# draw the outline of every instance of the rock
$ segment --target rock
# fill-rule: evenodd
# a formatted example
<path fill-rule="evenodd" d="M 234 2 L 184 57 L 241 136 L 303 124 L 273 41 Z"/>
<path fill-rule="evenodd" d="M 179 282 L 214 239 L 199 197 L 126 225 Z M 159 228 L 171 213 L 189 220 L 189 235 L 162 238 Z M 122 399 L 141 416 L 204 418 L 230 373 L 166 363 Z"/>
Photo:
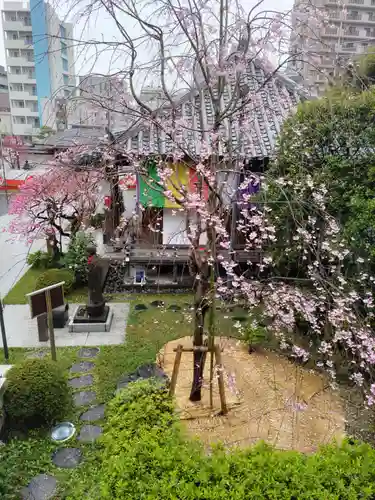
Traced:
<path fill-rule="evenodd" d="M 147 306 L 144 304 L 136 304 L 134 308 L 134 310 L 139 311 L 143 311 L 147 310 Z"/>
<path fill-rule="evenodd" d="M 165 304 L 165 302 L 161 300 L 157 300 L 153 301 L 149 304 L 153 307 L 163 307 Z"/>
<path fill-rule="evenodd" d="M 161 368 L 155 364 L 146 364 L 137 368 L 137 370 L 131 374 L 125 375 L 118 381 L 116 393 L 120 390 L 126 388 L 129 384 L 138 380 L 143 380 L 153 378 L 163 382 L 163 384 L 168 385 L 169 383 L 169 378 Z"/>
<path fill-rule="evenodd" d="M 100 351 L 100 349 L 96 347 L 88 347 L 84 348 L 81 348 L 78 353 L 78 357 L 83 358 L 95 358 L 98 354 Z"/>
<path fill-rule="evenodd" d="M 75 468 L 82 460 L 82 451 L 77 448 L 62 448 L 53 453 L 52 458 L 53 463 L 58 467 L 65 468 Z"/>
<path fill-rule="evenodd" d="M 94 381 L 93 375 L 89 374 L 78 377 L 73 378 L 68 381 L 68 385 L 73 388 L 79 388 L 92 385 Z"/>
<path fill-rule="evenodd" d="M 75 406 L 84 406 L 89 404 L 93 402 L 96 398 L 96 393 L 93 391 L 82 391 L 74 394 L 73 397 Z"/>
<path fill-rule="evenodd" d="M 26 358 L 40 358 L 40 359 L 48 356 L 50 352 L 49 350 L 40 350 L 38 351 L 32 352 L 26 356 L 28 357 Z"/>
<path fill-rule="evenodd" d="M 102 433 L 103 432 L 101 427 L 100 426 L 87 424 L 82 426 L 80 433 L 77 439 L 82 442 L 94 442 Z"/>
<path fill-rule="evenodd" d="M 104 418 L 105 412 L 105 406 L 106 405 L 103 404 L 92 407 L 81 415 L 80 418 L 81 421 L 86 421 L 90 422 L 94 421 L 101 420 Z"/>
<path fill-rule="evenodd" d="M 53 498 L 56 492 L 57 481 L 54 477 L 46 474 L 40 474 L 31 480 L 27 487 L 23 488 L 21 492 L 21 498 L 24 500 L 47 500 Z"/>
<path fill-rule="evenodd" d="M 173 304 L 169 306 L 168 309 L 172 311 L 177 312 L 181 310 L 181 307 L 180 306 L 176 304 Z"/>
<path fill-rule="evenodd" d="M 89 371 L 95 367 L 95 363 L 87 361 L 81 361 L 83 362 L 74 363 L 70 369 L 70 373 L 78 373 L 85 372 Z"/>

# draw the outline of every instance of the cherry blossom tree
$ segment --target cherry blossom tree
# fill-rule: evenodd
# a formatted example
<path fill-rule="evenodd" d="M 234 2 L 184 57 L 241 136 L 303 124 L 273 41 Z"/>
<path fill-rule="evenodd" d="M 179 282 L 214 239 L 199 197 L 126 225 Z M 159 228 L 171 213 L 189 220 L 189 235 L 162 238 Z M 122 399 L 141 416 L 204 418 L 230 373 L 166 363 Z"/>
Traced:
<path fill-rule="evenodd" d="M 62 237 L 72 238 L 83 225 L 88 223 L 88 219 L 95 211 L 100 200 L 99 184 L 103 177 L 102 169 L 83 169 L 65 164 L 66 162 L 57 160 L 53 165 L 47 168 L 45 172 L 29 176 L 11 200 L 9 208 L 9 214 L 14 215 L 7 230 L 13 235 L 25 238 L 30 242 L 38 238 L 54 236 L 55 242 L 59 247 L 61 252 Z M 68 152 L 65 156 L 71 156 L 73 152 Z"/>
<path fill-rule="evenodd" d="M 369 363 L 373 356 L 369 322 L 372 314 L 371 294 L 361 288 L 364 283 L 349 284 L 342 273 L 341 263 L 347 254 L 337 236 L 337 222 L 325 211 L 323 187 L 298 185 L 292 187 L 287 198 L 282 200 L 294 214 L 295 203 L 304 203 L 306 196 L 316 207 L 318 217 L 296 222 L 294 236 L 305 249 L 309 272 L 308 286 L 298 286 L 278 275 L 267 252 L 277 241 L 276 232 L 282 228 L 282 221 L 271 220 L 272 200 L 267 202 L 268 187 L 276 181 L 254 174 L 246 165 L 248 158 L 255 155 L 254 133 L 259 115 L 269 115 L 280 105 L 268 94 L 269 86 L 274 86 L 291 57 L 304 61 L 321 42 L 318 35 L 321 25 L 327 22 L 327 13 L 307 3 L 299 3 L 299 17 L 294 10 L 293 36 L 308 36 L 300 52 L 289 55 L 292 21 L 290 12 L 278 12 L 264 8 L 262 0 L 246 12 L 241 3 L 227 0 L 183 1 L 162 0 L 151 4 L 126 0 L 93 0 L 88 3 L 77 0 L 72 6 L 81 18 L 103 12 L 113 23 L 118 38 L 85 43 L 88 50 L 110 52 L 119 67 L 115 74 L 127 81 L 129 91 L 118 98 L 130 126 L 117 141 L 112 141 L 108 149 L 113 156 L 119 153 L 127 155 L 134 169 L 150 188 L 174 203 L 186 216 L 186 236 L 190 248 L 189 261 L 191 272 L 195 278 L 195 320 L 193 344 L 203 346 L 205 319 L 209 311 L 209 341 L 212 341 L 215 304 L 218 296 L 245 303 L 248 308 L 259 311 L 253 322 L 264 321 L 291 357 L 303 363 L 310 359 L 312 349 L 335 380 L 333 354 L 344 350 L 355 361 L 352 380 L 359 384 L 370 375 Z M 196 349 L 193 364 L 194 374 L 190 400 L 200 401 L 205 354 Z M 188 189 L 175 174 L 182 162 L 195 173 L 195 189 Z M 248 258 L 245 271 L 238 263 L 233 246 L 236 235 L 241 235 Z M 94 96 L 104 109 L 119 112 L 110 101 Z M 304 29 L 310 17 L 316 19 L 315 28 Z M 304 335 L 295 336 L 303 318 L 305 327 Z M 282 194 L 285 180 L 278 180 Z M 280 110 L 280 119 L 290 109 Z M 295 339 L 300 337 L 305 341 L 302 346 Z M 150 176 L 150 168 L 156 170 L 156 176 Z M 146 206 L 139 206 L 139 218 Z M 254 195 L 260 186 L 261 195 Z M 145 92 L 150 85 L 153 92 Z"/>

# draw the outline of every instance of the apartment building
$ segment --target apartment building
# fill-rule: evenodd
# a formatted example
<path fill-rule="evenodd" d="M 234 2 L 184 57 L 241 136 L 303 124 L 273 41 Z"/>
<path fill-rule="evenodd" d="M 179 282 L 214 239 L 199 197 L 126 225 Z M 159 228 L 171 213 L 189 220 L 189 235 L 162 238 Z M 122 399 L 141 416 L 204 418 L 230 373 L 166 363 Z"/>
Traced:
<path fill-rule="evenodd" d="M 9 91 L 7 74 L 4 66 L 0 66 L 0 135 L 12 135 L 12 122 L 10 110 Z"/>
<path fill-rule="evenodd" d="M 10 106 L 12 118 L 13 135 L 23 136 L 24 140 L 31 140 L 32 136 L 38 134 L 41 126 L 49 126 L 55 129 L 54 99 L 70 96 L 75 87 L 74 64 L 74 56 L 70 41 L 73 37 L 73 29 L 71 24 L 61 22 L 51 5 L 43 0 L 30 0 L 30 2 L 13 1 L 4 1 L 2 13 L 4 44 L 8 74 Z"/>
<path fill-rule="evenodd" d="M 79 76 L 78 95 L 67 103 L 67 112 L 69 125 L 74 126 L 103 128 L 108 127 L 112 130 L 123 129 L 127 127 L 129 122 L 129 118 L 126 108 L 123 103 L 123 99 L 127 94 L 127 86 L 125 81 L 117 76 L 107 75 L 90 74 L 92 75 Z"/>
<path fill-rule="evenodd" d="M 348 61 L 366 52 L 371 47 L 375 45 L 375 0 L 311 0 L 310 15 L 306 15 L 306 10 L 301 1 L 297 0 L 294 5 L 293 22 L 293 31 L 291 41 L 291 52 L 292 58 L 288 68 L 301 74 L 305 82 L 307 82 L 320 93 L 324 91 L 329 80 L 338 75 L 344 70 Z M 326 14 L 326 22 L 318 24 L 316 16 L 312 15 L 315 7 Z"/>

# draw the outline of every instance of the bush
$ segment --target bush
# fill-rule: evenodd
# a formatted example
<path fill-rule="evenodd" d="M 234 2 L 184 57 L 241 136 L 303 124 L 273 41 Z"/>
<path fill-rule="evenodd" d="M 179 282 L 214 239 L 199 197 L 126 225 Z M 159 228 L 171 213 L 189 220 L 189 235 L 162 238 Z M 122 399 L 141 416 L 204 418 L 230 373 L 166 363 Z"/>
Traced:
<path fill-rule="evenodd" d="M 105 219 L 105 214 L 103 213 L 97 213 L 90 218 L 90 225 L 96 229 L 101 229 L 103 225 L 103 223 Z"/>
<path fill-rule="evenodd" d="M 78 232 L 75 236 L 71 241 L 67 252 L 65 256 L 65 266 L 75 274 L 76 280 L 78 282 L 81 284 L 87 283 L 88 271 L 88 254 L 87 250 L 88 246 L 94 245 L 94 241 L 91 235 L 82 232 Z"/>
<path fill-rule="evenodd" d="M 28 359 L 11 368 L 7 374 L 7 387 L 4 397 L 4 407 L 7 418 L 12 425 L 28 429 L 41 427 L 53 424 L 67 415 L 72 408 L 72 394 L 63 373 L 55 361 L 37 359 Z"/>
<path fill-rule="evenodd" d="M 27 258 L 27 264 L 33 268 L 36 269 L 48 269 L 54 267 L 55 263 L 54 259 L 52 254 L 38 250 L 38 251 L 29 254 Z"/>
<path fill-rule="evenodd" d="M 36 290 L 55 284 L 60 282 L 65 281 L 64 287 L 64 293 L 67 294 L 71 291 L 75 281 L 75 277 L 73 272 L 67 269 L 50 269 L 41 274 L 36 280 L 35 289 Z"/>
<path fill-rule="evenodd" d="M 340 447 L 335 444 L 324 447 L 315 454 L 307 455 L 296 452 L 276 450 L 262 443 L 246 450 L 237 450 L 230 453 L 224 447 L 216 446 L 208 457 L 199 443 L 185 438 L 173 410 L 173 403 L 166 392 L 156 385 L 147 381 L 141 381 L 130 385 L 118 394 L 108 407 L 107 424 L 94 465 L 88 463 L 83 483 L 72 486 L 72 500 L 84 495 L 89 499 L 132 500 L 136 498 L 146 498 L 150 500 L 227 500 L 260 499 L 339 500 L 373 499 L 375 492 L 375 451 L 366 444 L 344 442 Z"/>

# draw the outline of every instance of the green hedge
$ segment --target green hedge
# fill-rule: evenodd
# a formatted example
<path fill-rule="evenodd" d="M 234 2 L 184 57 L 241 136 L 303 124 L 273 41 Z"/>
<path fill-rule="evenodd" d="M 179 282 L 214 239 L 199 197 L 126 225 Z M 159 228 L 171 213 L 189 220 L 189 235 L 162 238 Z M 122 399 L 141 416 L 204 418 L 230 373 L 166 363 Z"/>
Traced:
<path fill-rule="evenodd" d="M 4 408 L 10 426 L 26 428 L 35 428 L 53 424 L 67 416 L 72 409 L 73 403 L 71 390 L 62 371 L 55 361 L 41 359 L 27 359 L 12 367 L 7 374 L 7 388 L 4 395 Z"/>
<path fill-rule="evenodd" d="M 64 293 L 67 294 L 72 290 L 74 284 L 75 278 L 74 272 L 70 270 L 66 269 L 49 269 L 40 275 L 37 279 L 35 286 L 35 290 L 37 290 L 60 282 L 65 281 L 64 288 Z"/>
<path fill-rule="evenodd" d="M 264 444 L 230 453 L 219 447 L 215 448 L 210 455 L 205 454 L 200 444 L 185 438 L 173 410 L 173 405 L 167 394 L 159 387 L 144 381 L 133 384 L 118 394 L 108 407 L 107 426 L 101 441 L 101 449 L 96 461 L 89 464 L 84 482 L 74 486 L 72 500 L 86 494 L 85 498 L 93 499 L 132 500 L 136 499 L 159 500 L 241 500 L 245 499 L 304 500 L 344 500 L 373 499 L 375 494 L 375 451 L 366 444 L 344 442 L 341 446 L 330 445 L 311 455 L 275 450 Z"/>

